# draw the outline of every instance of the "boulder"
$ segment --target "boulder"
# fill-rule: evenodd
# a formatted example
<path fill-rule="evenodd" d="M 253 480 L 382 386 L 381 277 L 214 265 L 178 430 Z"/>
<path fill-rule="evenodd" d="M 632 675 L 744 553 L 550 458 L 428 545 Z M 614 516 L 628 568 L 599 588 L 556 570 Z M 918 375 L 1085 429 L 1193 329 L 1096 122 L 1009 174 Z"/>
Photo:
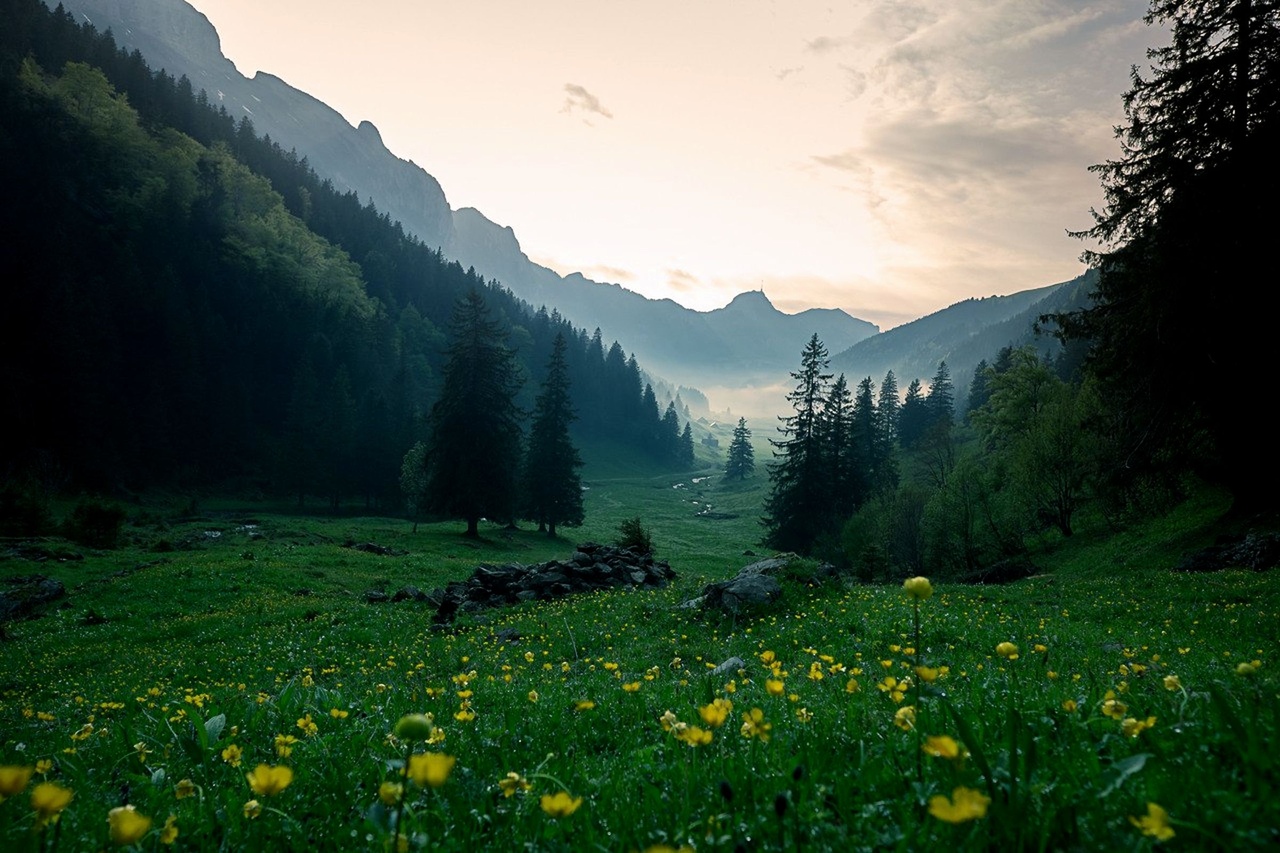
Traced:
<path fill-rule="evenodd" d="M 44 606 L 65 596 L 66 592 L 64 585 L 59 581 L 44 575 L 36 574 L 7 579 L 7 587 L 0 592 L 0 623 L 24 619 L 35 618 Z"/>
<path fill-rule="evenodd" d="M 744 571 L 731 580 L 710 584 L 704 590 L 702 606 L 721 610 L 732 615 L 737 615 L 749 609 L 769 604 L 781 597 L 782 590 L 780 583 L 770 575 L 758 572 L 748 573 Z"/>

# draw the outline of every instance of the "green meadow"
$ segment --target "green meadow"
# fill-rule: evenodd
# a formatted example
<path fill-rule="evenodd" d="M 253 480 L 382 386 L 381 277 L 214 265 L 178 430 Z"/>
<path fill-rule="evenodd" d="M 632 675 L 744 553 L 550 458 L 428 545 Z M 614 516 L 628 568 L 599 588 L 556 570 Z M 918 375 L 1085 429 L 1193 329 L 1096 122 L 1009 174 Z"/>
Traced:
<path fill-rule="evenodd" d="M 1226 504 L 1211 495 L 1123 533 L 1087 529 L 1036 554 L 1037 576 L 1005 586 L 805 584 L 802 563 L 775 606 L 738 619 L 675 607 L 766 552 L 758 545 L 765 476 L 729 487 L 712 470 L 664 475 L 588 452 L 585 525 L 558 539 L 482 524 L 480 542 L 464 540 L 459 523 L 411 524 L 401 519 L 299 512 L 290 506 L 210 500 L 181 508 L 157 500 L 130 507 L 121 547 L 106 552 L 47 542 L 85 555 L 76 562 L 0 561 L 4 578 L 43 572 L 64 582 L 69 595 L 36 619 L 8 624 L 0 653 L 0 847 L 7 850 L 94 850 L 119 846 L 150 850 L 918 850 L 1273 849 L 1280 841 L 1276 652 L 1280 591 L 1274 572 L 1178 573 L 1169 568 L 1186 550 L 1211 542 Z M 433 627 L 429 603 L 366 603 L 366 590 L 429 589 L 466 577 L 477 564 L 566 559 L 580 541 L 612 542 L 622 520 L 639 516 L 679 578 L 664 590 L 619 590 L 463 615 L 449 628 Z M 345 546 L 363 541 L 409 552 L 384 557 Z M 743 663 L 717 675 L 711 670 L 734 656 Z"/>

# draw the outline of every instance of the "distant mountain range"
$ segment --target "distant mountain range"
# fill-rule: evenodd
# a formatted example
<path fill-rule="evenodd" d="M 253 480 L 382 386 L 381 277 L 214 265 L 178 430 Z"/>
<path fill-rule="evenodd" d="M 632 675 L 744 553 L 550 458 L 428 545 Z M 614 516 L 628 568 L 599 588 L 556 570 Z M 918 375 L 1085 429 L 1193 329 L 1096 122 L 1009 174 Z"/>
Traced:
<path fill-rule="evenodd" d="M 773 387 L 795 367 L 803 346 L 815 332 L 834 356 L 832 368 L 852 376 L 882 376 L 891 366 L 903 387 L 915 375 L 927 381 L 941 358 L 946 358 L 958 387 L 966 384 L 977 361 L 1029 333 L 1029 322 L 1062 286 L 1056 285 L 1009 296 L 966 301 L 881 335 L 877 326 L 836 309 L 813 309 L 789 316 L 777 310 L 762 292 L 743 292 L 723 308 L 707 312 L 692 311 L 670 300 L 653 300 L 615 284 L 594 282 L 577 273 L 565 277 L 528 259 L 512 229 L 498 225 L 473 208 L 451 209 L 440 183 L 423 168 L 388 151 L 372 122 L 351 126 L 335 109 L 263 71 L 248 79 L 222 54 L 219 36 L 207 17 L 183 0 L 61 0 L 65 9 L 102 30 L 111 29 L 119 45 L 140 51 L 153 68 L 163 68 L 176 77 L 183 75 L 235 118 L 248 117 L 258 132 L 306 157 L 312 168 L 341 191 L 353 191 L 450 259 L 498 281 L 533 306 L 545 305 L 584 329 L 601 328 L 606 344 L 616 339 L 651 373 L 685 385 L 724 389 Z"/>
<path fill-rule="evenodd" d="M 1087 304 L 1090 292 L 1096 287 L 1096 273 L 1091 270 L 1070 281 L 1009 295 L 969 299 L 857 343 L 832 357 L 831 368 L 834 372 L 844 372 L 851 384 L 869 375 L 878 383 L 889 369 L 893 370 L 901 390 L 915 377 L 927 385 L 942 361 L 946 362 L 958 396 L 965 393 L 978 363 L 984 359 L 989 363 L 1003 346 L 1033 346 L 1043 354 L 1055 355 L 1061 345 L 1048 334 L 1037 335 L 1034 326 L 1041 315 L 1069 311 Z"/>

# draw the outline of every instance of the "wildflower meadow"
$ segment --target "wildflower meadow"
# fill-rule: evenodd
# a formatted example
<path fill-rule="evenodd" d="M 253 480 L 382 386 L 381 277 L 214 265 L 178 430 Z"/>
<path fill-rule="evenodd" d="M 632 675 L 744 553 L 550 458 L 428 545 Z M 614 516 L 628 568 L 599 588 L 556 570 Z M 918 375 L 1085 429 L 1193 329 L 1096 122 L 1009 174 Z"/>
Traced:
<path fill-rule="evenodd" d="M 564 850 L 1273 849 L 1280 841 L 1276 735 L 1280 727 L 1275 656 L 1280 599 L 1271 573 L 1171 573 L 1141 535 L 1091 551 L 1087 543 L 1031 579 L 1004 586 L 957 586 L 922 577 L 886 585 L 790 580 L 778 605 L 736 619 L 677 607 L 709 580 L 731 576 L 744 562 L 751 519 L 714 526 L 689 512 L 689 494 L 658 482 L 621 480 L 592 487 L 584 538 L 602 539 L 638 504 L 654 520 L 655 545 L 681 576 L 667 589 L 602 592 L 463 616 L 449 627 L 432 626 L 432 607 L 414 601 L 367 603 L 361 591 L 415 583 L 427 588 L 464 576 L 474 564 L 564 555 L 571 543 L 493 527 L 475 548 L 448 527 L 373 519 L 321 519 L 227 510 L 184 521 L 157 513 L 132 519 L 129 545 L 51 569 L 71 591 L 65 603 L 35 620 L 9 625 L 0 663 L 0 847 L 7 850 Z M 341 547 L 364 537 L 393 543 L 410 554 L 391 558 Z"/>

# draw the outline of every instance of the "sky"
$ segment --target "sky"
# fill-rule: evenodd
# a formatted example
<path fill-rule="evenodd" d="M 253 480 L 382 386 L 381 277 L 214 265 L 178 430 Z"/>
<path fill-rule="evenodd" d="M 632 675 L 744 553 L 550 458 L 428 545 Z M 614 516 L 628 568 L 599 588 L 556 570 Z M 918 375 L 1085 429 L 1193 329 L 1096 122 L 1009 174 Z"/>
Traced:
<path fill-rule="evenodd" d="M 565 274 L 576 272 L 700 310 L 716 309 L 744 290 L 761 290 L 783 311 L 836 307 L 887 329 L 969 297 L 1006 294 L 1067 280 L 1084 271 L 1078 255 L 1088 246 L 1066 232 L 1087 228 L 1103 194 L 1088 167 L 1120 154 L 1113 134 L 1130 70 L 1162 35 L 1141 22 L 1147 4 L 1138 0 L 567 0 L 192 0 L 218 29 L 224 52 L 247 77 L 264 70 L 326 102 L 353 124 L 372 121 L 393 153 L 418 163 L 441 182 L 452 208 L 473 207 L 514 232 L 531 259 Z"/>

